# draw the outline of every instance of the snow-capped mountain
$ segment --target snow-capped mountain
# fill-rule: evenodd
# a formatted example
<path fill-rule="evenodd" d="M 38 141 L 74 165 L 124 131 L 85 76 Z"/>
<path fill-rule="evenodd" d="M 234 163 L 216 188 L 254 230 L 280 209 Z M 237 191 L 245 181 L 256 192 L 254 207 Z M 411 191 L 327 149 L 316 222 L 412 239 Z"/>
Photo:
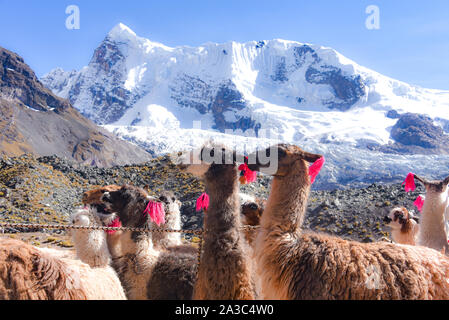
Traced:
<path fill-rule="evenodd" d="M 71 101 L 83 114 L 112 131 L 156 153 L 171 152 L 198 146 L 211 137 L 235 145 L 245 144 L 251 148 L 277 140 L 299 144 L 332 155 L 329 165 L 338 167 L 339 159 L 347 159 L 348 168 L 356 168 L 358 157 L 367 156 L 367 173 L 360 180 L 373 181 L 367 177 L 377 170 L 370 167 L 380 159 L 386 164 L 399 157 L 403 163 L 421 158 L 423 170 L 435 172 L 436 165 L 426 170 L 422 156 L 393 155 L 392 153 L 409 153 L 412 149 L 403 146 L 419 146 L 420 153 L 448 153 L 444 146 L 447 138 L 443 130 L 449 128 L 449 91 L 426 89 L 414 86 L 389 78 L 359 65 L 330 48 L 284 40 L 256 41 L 244 43 L 231 42 L 222 44 L 208 43 L 198 47 L 181 46 L 173 48 L 139 37 L 127 26 L 120 24 L 112 29 L 94 53 L 89 65 L 78 71 L 67 72 L 56 68 L 40 80 L 56 94 Z M 424 119 L 419 118 L 418 129 L 431 127 L 435 134 L 422 133 L 423 139 L 414 139 L 414 131 L 404 126 L 404 122 L 413 125 L 413 121 L 399 121 L 405 113 L 423 114 Z M 426 144 L 434 136 L 442 139 L 438 145 Z M 334 173 L 335 184 L 345 179 Z M 439 156 L 440 161 L 447 162 L 446 156 Z"/>

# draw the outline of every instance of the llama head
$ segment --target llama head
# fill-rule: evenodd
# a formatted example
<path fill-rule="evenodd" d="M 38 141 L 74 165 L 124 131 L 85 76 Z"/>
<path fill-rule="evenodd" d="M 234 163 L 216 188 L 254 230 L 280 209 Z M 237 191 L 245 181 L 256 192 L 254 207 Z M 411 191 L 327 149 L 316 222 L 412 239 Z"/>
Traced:
<path fill-rule="evenodd" d="M 73 225 L 80 226 L 87 226 L 91 225 L 92 217 L 92 216 L 89 206 L 85 208 L 79 209 L 72 213 L 70 217 L 70 221 L 71 221 Z"/>
<path fill-rule="evenodd" d="M 102 225 L 106 226 L 110 226 L 117 217 L 116 214 L 108 209 L 105 204 L 102 200 L 102 197 L 105 192 L 110 192 L 117 191 L 121 189 L 121 187 L 116 185 L 111 185 L 103 187 L 87 191 L 83 195 L 83 204 L 88 206 L 94 210 Z"/>
<path fill-rule="evenodd" d="M 413 216 L 413 214 L 403 207 L 399 207 L 391 210 L 388 216 L 385 216 L 383 220 L 386 224 L 389 227 L 393 230 L 401 230 L 401 232 L 405 233 L 409 232 L 412 228 L 413 224 L 419 223 L 419 219 Z"/>
<path fill-rule="evenodd" d="M 101 211 L 97 210 L 97 205 L 90 206 L 92 205 L 87 205 L 86 207 L 78 209 L 73 213 L 71 214 L 70 219 L 73 225 L 82 226 L 99 226 L 103 225 L 103 222 L 101 218 Z"/>
<path fill-rule="evenodd" d="M 322 155 L 310 153 L 303 150 L 298 146 L 286 144 L 277 144 L 279 145 L 272 146 L 264 150 L 258 151 L 249 155 L 246 161 L 250 170 L 262 172 L 271 175 L 281 177 L 287 175 L 293 171 L 295 172 L 302 171 L 307 174 L 308 172 L 308 167 L 307 163 L 312 163 L 321 158 L 322 158 Z"/>
<path fill-rule="evenodd" d="M 87 190 L 89 191 L 84 192 L 82 199 L 83 204 L 88 205 L 97 204 L 101 204 L 102 202 L 101 198 L 104 193 L 106 192 L 110 192 L 119 190 L 121 187 L 117 185 L 108 185 L 110 186 L 106 186 L 92 190 Z"/>
<path fill-rule="evenodd" d="M 174 193 L 170 191 L 163 191 L 160 195 L 158 199 L 158 200 L 164 204 L 164 209 L 167 214 L 172 213 L 178 213 L 180 212 L 180 208 L 182 204 L 176 197 Z"/>
<path fill-rule="evenodd" d="M 250 201 L 246 202 L 241 205 L 241 213 L 243 217 L 243 223 L 247 225 L 256 226 L 260 225 L 260 220 L 264 211 L 265 201 L 260 200 L 255 202 Z"/>
<path fill-rule="evenodd" d="M 227 175 L 228 176 L 234 176 L 230 173 L 237 170 L 237 162 L 244 163 L 244 157 L 238 154 L 234 151 L 228 149 L 222 145 L 216 144 L 208 144 L 199 149 L 198 149 L 182 154 L 176 161 L 180 170 L 190 173 L 198 177 L 208 180 L 208 179 L 212 180 L 219 176 Z"/>
<path fill-rule="evenodd" d="M 430 181 L 415 174 L 413 178 L 423 184 L 426 190 L 426 193 L 435 194 L 443 194 L 447 192 L 448 191 L 449 177 L 449 176 L 442 180 Z"/>
<path fill-rule="evenodd" d="M 423 210 L 425 210 L 426 206 L 430 206 L 434 208 L 429 212 L 433 212 L 438 215 L 443 212 L 446 208 L 448 203 L 448 194 L 449 190 L 448 186 L 449 180 L 449 176 L 442 180 L 430 181 L 417 175 L 414 175 L 414 179 L 418 181 L 423 184 L 426 190 L 425 200 Z"/>
<path fill-rule="evenodd" d="M 155 200 L 149 196 L 146 191 L 141 188 L 130 185 L 123 185 L 118 191 L 106 192 L 102 195 L 101 199 L 109 212 L 115 212 L 115 213 L 125 227 L 133 227 L 142 228 L 149 227 L 150 220 L 148 216 L 144 214 L 144 212 L 150 201 Z"/>

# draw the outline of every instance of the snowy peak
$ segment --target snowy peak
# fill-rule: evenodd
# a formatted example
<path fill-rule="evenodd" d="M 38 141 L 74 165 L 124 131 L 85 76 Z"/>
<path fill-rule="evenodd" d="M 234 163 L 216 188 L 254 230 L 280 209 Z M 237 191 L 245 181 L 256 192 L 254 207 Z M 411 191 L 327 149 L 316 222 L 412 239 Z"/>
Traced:
<path fill-rule="evenodd" d="M 133 31 L 127 26 L 122 23 L 119 23 L 111 29 L 111 30 L 106 37 L 112 41 L 123 41 L 135 39 L 137 38 L 137 36 L 134 31 Z"/>
<path fill-rule="evenodd" d="M 432 119 L 449 119 L 449 92 L 418 88 L 382 75 L 359 65 L 330 48 L 280 39 L 247 42 L 210 43 L 197 47 L 182 46 L 171 48 L 138 36 L 127 26 L 119 24 L 113 28 L 95 51 L 89 65 L 76 73 L 66 73 L 61 70 L 56 70 L 43 77 L 42 82 L 55 93 L 70 100 L 82 113 L 98 123 L 119 126 L 165 127 L 177 130 L 192 129 L 194 121 L 201 121 L 201 129 L 223 132 L 231 129 L 236 135 L 249 130 L 257 135 L 261 129 L 269 130 L 285 141 L 297 143 L 307 138 L 324 143 L 342 143 L 354 146 L 383 145 L 391 141 L 391 129 L 398 120 L 385 116 L 389 113 L 425 113 Z"/>

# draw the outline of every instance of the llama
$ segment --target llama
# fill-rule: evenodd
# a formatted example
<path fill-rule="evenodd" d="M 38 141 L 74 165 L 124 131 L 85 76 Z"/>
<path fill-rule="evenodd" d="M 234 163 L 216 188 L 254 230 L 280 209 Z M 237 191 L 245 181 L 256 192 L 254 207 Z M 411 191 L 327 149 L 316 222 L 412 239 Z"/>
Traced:
<path fill-rule="evenodd" d="M 0 240 L 0 300 L 113 300 L 126 299 L 125 295 L 116 274 L 112 269 L 101 267 L 93 268 L 80 260 L 65 258 L 48 250 L 41 250 L 22 241 L 10 239 Z"/>
<path fill-rule="evenodd" d="M 414 174 L 415 179 L 423 184 L 426 190 L 425 201 L 422 210 L 422 215 L 417 242 L 418 245 L 425 246 L 449 254 L 449 249 L 446 230 L 445 212 L 448 205 L 448 189 L 449 177 L 446 178 L 440 181 L 429 181 Z"/>
<path fill-rule="evenodd" d="M 384 222 L 388 224 L 386 225 L 391 228 L 391 235 L 394 242 L 400 244 L 416 245 L 417 235 L 419 228 L 419 219 L 415 217 L 404 207 L 392 209 L 388 216 L 384 217 Z"/>
<path fill-rule="evenodd" d="M 87 265 L 77 260 L 72 261 L 76 263 L 69 264 L 61 257 L 52 255 L 50 252 L 42 251 L 31 245 L 19 240 L 9 239 L 2 239 L 0 242 L 0 300 L 84 300 L 88 298 L 88 294 L 85 289 L 79 285 L 80 273 L 76 271 L 76 266 Z"/>
<path fill-rule="evenodd" d="M 165 199 L 171 198 L 171 203 L 165 213 L 165 224 L 158 226 L 153 222 L 151 222 L 151 228 L 157 228 L 175 230 L 181 230 L 181 216 L 180 212 L 181 202 L 177 200 L 172 192 L 164 191 L 160 196 L 160 201 L 165 202 L 167 201 Z M 107 186 L 87 191 L 83 195 L 83 203 L 86 205 L 92 205 L 103 206 L 97 208 L 99 211 L 104 213 L 105 208 L 101 198 L 105 192 L 119 191 L 122 187 L 115 185 Z M 156 249 L 165 249 L 172 246 L 177 246 L 182 244 L 180 232 L 154 232 L 152 235 L 153 244 Z M 113 237 L 113 236 L 110 237 L 111 242 Z M 118 246 L 112 246 L 115 248 Z"/>
<path fill-rule="evenodd" d="M 179 165 L 180 169 L 198 176 L 204 180 L 206 191 L 210 197 L 210 204 L 204 217 L 204 241 L 202 257 L 195 289 L 194 299 L 219 300 L 249 300 L 254 299 L 255 290 L 253 280 L 251 276 L 251 260 L 242 235 L 239 229 L 241 226 L 238 175 L 235 154 L 228 152 L 223 148 L 215 146 L 201 148 L 198 161 L 182 161 Z M 215 160 L 209 161 L 204 160 L 212 156 Z M 194 151 L 190 157 L 196 156 Z M 228 156 L 233 159 L 226 159 Z"/>
<path fill-rule="evenodd" d="M 91 267 L 86 275 L 86 280 L 89 279 L 89 285 L 86 290 L 92 291 L 90 295 L 96 299 L 117 300 L 125 300 L 126 296 L 123 288 L 115 270 L 110 266 L 111 258 L 107 245 L 106 232 L 102 230 L 92 230 L 72 229 L 71 234 L 76 252 L 77 258 Z M 70 216 L 73 224 L 79 226 L 103 226 L 98 216 L 98 212 L 95 207 L 88 206 L 83 209 L 79 209 Z M 105 295 L 95 298 L 96 294 L 95 290 Z"/>
<path fill-rule="evenodd" d="M 320 155 L 309 153 L 296 146 L 281 144 L 250 156 L 249 169 L 265 172 L 267 167 L 277 162 L 277 168 L 269 172 L 273 177 L 270 193 L 261 221 L 261 226 L 255 244 L 255 254 L 262 287 L 262 296 L 267 299 L 449 299 L 449 284 L 446 280 L 449 274 L 449 259 L 437 251 L 424 247 L 392 244 L 384 242 L 364 243 L 342 239 L 337 237 L 302 230 L 311 183 L 308 164 L 320 159 Z M 261 161 L 268 155 L 270 162 Z"/>
<path fill-rule="evenodd" d="M 261 217 L 262 216 L 265 204 L 265 200 L 258 199 L 253 202 L 252 201 L 246 202 L 241 205 L 241 218 L 243 226 L 257 227 L 259 226 Z M 244 229 L 245 238 L 248 244 L 253 248 L 254 241 L 257 234 L 257 229 L 252 228 Z"/>
<path fill-rule="evenodd" d="M 108 246 L 112 256 L 112 265 L 117 272 L 127 294 L 128 299 L 135 300 L 187 300 L 192 298 L 194 284 L 196 279 L 197 261 L 197 250 L 191 246 L 185 245 L 169 247 L 165 250 L 156 250 L 153 245 L 151 233 L 145 233 L 134 231 L 119 231 L 112 235 L 108 236 Z M 151 228 L 150 216 L 143 214 L 149 202 L 153 201 L 143 189 L 129 185 L 125 185 L 120 190 L 103 193 L 102 200 L 108 209 L 107 213 L 100 213 L 103 223 L 107 225 L 118 217 L 124 227 L 145 228 Z M 163 205 L 168 212 L 173 204 L 170 196 Z"/>
<path fill-rule="evenodd" d="M 181 214 L 180 212 L 181 202 L 177 200 L 173 192 L 167 191 L 163 191 L 159 197 L 159 201 L 163 202 L 165 205 L 165 223 L 159 227 L 163 229 L 176 230 L 181 230 Z M 181 238 L 181 234 L 178 232 L 152 232 L 152 238 L 153 242 L 156 249 L 160 250 L 175 246 L 180 246 L 182 243 Z M 157 226 L 153 221 L 151 228 L 157 228 Z"/>
<path fill-rule="evenodd" d="M 104 230 L 92 230 L 72 229 L 71 234 L 75 249 L 77 258 L 93 267 L 105 267 L 109 265 L 111 258 L 107 245 L 106 234 Z M 87 206 L 83 209 L 79 209 L 70 216 L 73 225 L 80 226 L 102 226 L 102 224 L 98 217 L 95 205 L 91 206 L 93 207 Z"/>

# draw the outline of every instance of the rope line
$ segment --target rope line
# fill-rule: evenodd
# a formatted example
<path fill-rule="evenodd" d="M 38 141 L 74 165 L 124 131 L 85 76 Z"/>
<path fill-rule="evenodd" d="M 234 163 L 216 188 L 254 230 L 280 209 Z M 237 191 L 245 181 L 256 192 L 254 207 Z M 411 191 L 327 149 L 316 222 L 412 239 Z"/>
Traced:
<path fill-rule="evenodd" d="M 52 224 L 32 224 L 16 223 L 0 222 L 0 228 L 25 228 L 30 229 L 34 228 L 47 229 L 53 229 L 66 230 L 70 229 L 81 230 L 92 230 L 115 231 L 130 231 L 146 233 L 157 232 L 178 233 L 182 233 L 198 235 L 201 235 L 206 231 L 202 229 L 182 229 L 178 230 L 172 229 L 157 229 L 159 228 L 151 229 L 146 228 L 124 227 L 118 227 L 96 226 L 82 226 L 74 225 Z M 239 228 L 243 230 L 250 229 L 257 229 L 261 227 L 257 226 L 252 226 L 247 225 Z"/>
<path fill-rule="evenodd" d="M 203 236 L 206 230 L 202 229 L 183 229 L 179 230 L 169 229 L 160 229 L 156 228 L 151 230 L 146 228 L 124 227 L 91 226 L 64 225 L 62 224 L 32 224 L 14 223 L 0 222 L 0 233 L 4 233 L 4 228 L 21 228 L 32 229 L 34 228 L 47 229 L 70 230 L 68 229 L 81 230 L 92 230 L 115 231 L 123 230 L 126 231 L 130 231 L 146 233 L 156 232 L 179 233 L 183 233 L 196 235 L 199 239 L 198 247 L 197 260 L 197 265 L 196 275 L 197 279 L 201 263 L 202 255 L 203 244 L 204 240 Z M 249 230 L 261 228 L 258 226 L 252 226 L 246 225 L 239 228 L 242 230 Z"/>

